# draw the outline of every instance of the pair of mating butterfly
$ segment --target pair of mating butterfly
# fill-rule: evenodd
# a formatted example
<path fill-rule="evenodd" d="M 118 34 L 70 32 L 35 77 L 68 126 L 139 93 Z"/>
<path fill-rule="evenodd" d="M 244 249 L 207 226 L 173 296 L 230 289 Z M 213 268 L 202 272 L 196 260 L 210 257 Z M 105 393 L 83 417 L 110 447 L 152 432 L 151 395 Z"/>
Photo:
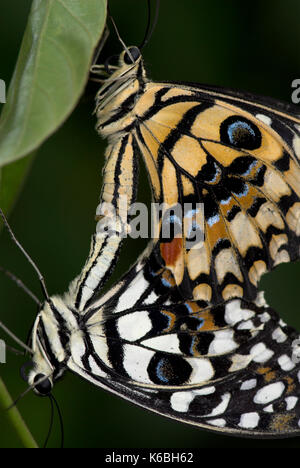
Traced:
<path fill-rule="evenodd" d="M 295 358 L 299 334 L 281 321 L 275 311 L 268 307 L 257 287 L 261 275 L 281 263 L 299 259 L 300 213 L 300 115 L 297 108 L 262 98 L 212 87 L 163 82 L 155 83 L 147 78 L 139 48 L 132 47 L 121 52 L 117 66 L 110 67 L 96 98 L 97 130 L 108 140 L 103 188 L 97 215 L 99 221 L 86 265 L 63 297 L 49 296 L 41 278 L 46 299 L 37 316 L 31 337 L 33 366 L 28 375 L 28 383 L 39 395 L 48 395 L 57 379 L 68 369 L 98 386 L 159 414 L 207 429 L 242 435 L 277 437 L 297 434 L 300 430 L 300 366 Z M 152 241 L 133 267 L 106 295 L 98 297 L 102 287 L 112 271 L 121 247 L 122 232 L 127 229 L 127 213 L 136 196 L 138 159 L 141 155 L 148 170 L 154 201 L 172 208 L 188 203 L 191 209 L 182 220 L 175 216 L 167 218 L 174 229 L 168 239 L 162 236 L 164 213 L 158 219 L 158 238 Z M 202 224 L 205 240 L 192 248 L 187 247 L 191 231 Z M 94 66 L 93 71 L 101 76 L 104 67 Z M 200 202 L 204 205 L 204 220 L 197 207 Z"/>

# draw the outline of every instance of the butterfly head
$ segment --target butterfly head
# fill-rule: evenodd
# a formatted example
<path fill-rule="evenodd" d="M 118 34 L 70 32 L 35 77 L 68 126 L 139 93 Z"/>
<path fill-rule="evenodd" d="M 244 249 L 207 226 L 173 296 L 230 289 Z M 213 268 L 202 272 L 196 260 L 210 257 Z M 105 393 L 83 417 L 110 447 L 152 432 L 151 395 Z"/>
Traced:
<path fill-rule="evenodd" d="M 36 374 L 34 378 L 35 387 L 34 388 L 34 392 L 39 396 L 48 396 L 51 394 L 53 387 L 53 382 L 51 378 L 43 374 Z"/>
<path fill-rule="evenodd" d="M 53 370 L 51 365 L 47 359 L 39 353 L 34 353 L 33 360 L 26 363 L 20 368 L 20 373 L 24 381 L 28 383 L 35 393 L 39 396 L 48 396 L 51 394 L 53 387 Z M 26 372 L 27 367 L 31 367 L 29 373 Z"/>
<path fill-rule="evenodd" d="M 141 61 L 141 53 L 138 47 L 134 46 L 132 46 L 125 50 L 121 53 L 119 58 L 119 62 L 121 66 L 124 64 L 131 65 Z"/>
<path fill-rule="evenodd" d="M 52 297 L 50 300 L 45 302 L 38 315 L 34 324 L 31 338 L 33 355 L 30 364 L 30 369 L 28 373 L 24 372 L 28 364 L 22 367 L 21 371 L 21 375 L 33 389 L 36 394 L 40 396 L 48 396 L 52 391 L 55 381 L 62 376 L 66 368 L 66 362 L 69 356 L 68 351 L 69 338 L 68 325 L 68 320 L 64 321 L 63 315 L 70 310 L 65 306 L 60 298 Z"/>
<path fill-rule="evenodd" d="M 42 373 L 37 373 L 35 369 L 35 365 L 32 361 L 28 361 L 30 362 L 23 364 L 20 370 L 20 373 L 24 381 L 30 385 L 29 389 L 33 389 L 36 395 L 43 397 L 48 396 L 51 394 L 53 387 L 53 381 L 51 376 L 46 375 Z M 26 369 L 29 364 L 32 368 L 28 376 L 26 373 Z"/>

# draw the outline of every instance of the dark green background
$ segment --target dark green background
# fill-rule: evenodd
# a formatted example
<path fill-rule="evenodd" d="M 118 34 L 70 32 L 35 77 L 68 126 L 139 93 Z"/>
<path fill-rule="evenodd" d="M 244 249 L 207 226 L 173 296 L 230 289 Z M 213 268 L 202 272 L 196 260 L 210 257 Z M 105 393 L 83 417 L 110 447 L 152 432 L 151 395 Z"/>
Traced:
<path fill-rule="evenodd" d="M 162 0 L 158 24 L 150 43 L 143 52 L 149 76 L 156 80 L 184 80 L 231 87 L 278 98 L 290 102 L 292 80 L 300 77 L 300 30 L 299 26 L 300 4 L 299 0 L 253 0 L 247 3 L 236 0 L 183 1 L 175 0 Z M 10 221 L 18 237 L 44 273 L 50 293 L 60 293 L 67 289 L 69 281 L 78 274 L 88 253 L 90 237 L 94 230 L 94 214 L 101 186 L 101 172 L 105 145 L 94 131 L 93 96 L 97 89 L 95 85 L 89 84 L 75 111 L 59 131 L 46 142 L 39 151 L 23 190 L 10 217 Z M 213 434 L 153 415 L 99 389 L 68 373 L 54 391 L 63 413 L 67 447 L 131 447 L 184 448 L 235 447 L 275 448 L 300 447 L 300 439 L 286 439 L 277 441 L 241 439 Z M 11 77 L 31 4 L 31 0 L 1 0 L 0 13 L 0 77 L 8 83 Z M 268 301 L 292 325 L 300 329 L 299 304 L 299 264 L 282 265 L 263 280 L 261 286 L 266 292 Z M 1 276 L 0 289 L 1 319 L 24 341 L 36 314 L 35 305 L 13 284 Z M 123 37 L 127 44 L 138 44 L 143 36 L 146 20 L 146 2 L 139 0 L 112 0 L 111 5 L 112 13 Z M 19 404 L 19 408 L 39 443 L 43 443 L 49 424 L 49 401 L 29 394 Z M 33 271 L 17 249 L 3 232 L 0 245 L 0 265 L 5 266 L 22 278 L 36 294 L 40 294 L 39 284 Z M 26 386 L 19 376 L 19 368 L 25 359 L 9 354 L 7 365 L 1 365 L 0 372 L 12 394 L 16 397 Z M 138 241 L 129 241 L 123 252 L 115 278 L 133 262 L 143 245 Z M 2 414 L 0 418 L 0 447 L 19 446 L 15 436 L 9 431 Z M 105 54 L 115 54 L 121 49 L 112 33 Z M 50 446 L 59 446 L 59 427 L 56 419 Z M 142 172 L 141 197 L 145 196 L 146 176 Z"/>

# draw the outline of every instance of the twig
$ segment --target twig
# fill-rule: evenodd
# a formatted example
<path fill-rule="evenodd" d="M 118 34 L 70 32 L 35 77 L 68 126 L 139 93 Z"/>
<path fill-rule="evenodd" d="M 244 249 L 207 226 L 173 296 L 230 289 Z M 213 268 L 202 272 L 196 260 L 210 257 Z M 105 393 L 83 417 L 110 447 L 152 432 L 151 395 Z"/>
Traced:
<path fill-rule="evenodd" d="M 16 406 L 14 406 L 8 410 L 6 409 L 14 403 L 5 385 L 0 377 L 0 412 L 9 422 L 12 427 L 19 438 L 24 448 L 39 448 L 36 442 L 27 426 L 18 410 Z M 4 429 L 2 426 L 2 430 Z"/>

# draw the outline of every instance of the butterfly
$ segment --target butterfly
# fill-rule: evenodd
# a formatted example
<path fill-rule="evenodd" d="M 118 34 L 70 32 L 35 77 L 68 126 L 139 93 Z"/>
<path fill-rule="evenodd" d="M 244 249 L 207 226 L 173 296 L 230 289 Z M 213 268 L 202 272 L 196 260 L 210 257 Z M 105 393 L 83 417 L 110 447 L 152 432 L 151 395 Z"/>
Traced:
<path fill-rule="evenodd" d="M 38 314 L 32 332 L 33 365 L 28 374 L 28 384 L 40 395 L 49 395 L 56 381 L 69 369 L 86 380 L 135 404 L 170 418 L 210 430 L 255 437 L 279 437 L 299 434 L 300 416 L 300 393 L 299 334 L 281 320 L 275 311 L 267 305 L 257 286 L 261 275 L 282 263 L 299 259 L 300 213 L 300 116 L 297 108 L 264 98 L 208 86 L 166 82 L 156 83 L 148 79 L 138 47 L 129 47 L 120 54 L 117 66 L 111 67 L 96 97 L 97 128 L 102 137 L 107 138 L 106 161 L 101 199 L 96 214 L 98 222 L 87 263 L 64 296 L 47 296 Z M 154 201 L 172 208 L 188 204 L 191 210 L 181 219 L 161 210 L 157 223 L 158 234 L 126 275 L 104 296 L 100 295 L 102 287 L 114 267 L 122 241 L 122 233 L 129 230 L 127 215 L 130 206 L 136 198 L 139 159 L 141 155 L 148 172 Z M 192 231 L 203 230 L 204 239 L 192 248 L 189 243 Z M 170 237 L 163 236 L 164 217 L 172 228 Z M 198 211 L 197 203 L 204 205 L 204 219 Z M 101 66 L 93 72 L 103 73 Z"/>

